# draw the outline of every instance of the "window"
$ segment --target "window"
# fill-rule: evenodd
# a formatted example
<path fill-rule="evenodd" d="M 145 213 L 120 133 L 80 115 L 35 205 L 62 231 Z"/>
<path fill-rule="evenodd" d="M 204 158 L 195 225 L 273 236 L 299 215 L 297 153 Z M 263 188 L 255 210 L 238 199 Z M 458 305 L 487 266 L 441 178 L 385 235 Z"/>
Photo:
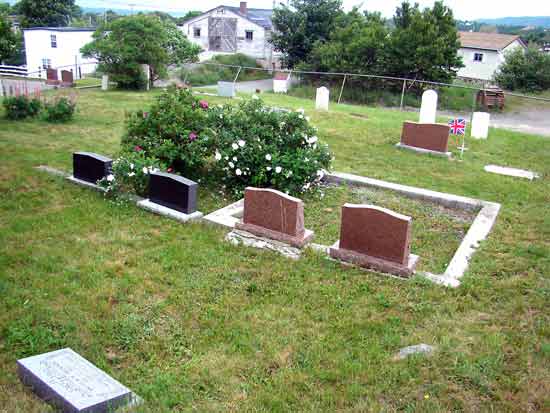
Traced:
<path fill-rule="evenodd" d="M 50 68 L 51 66 L 51 59 L 43 58 L 42 61 L 42 68 L 45 69 Z"/>
<path fill-rule="evenodd" d="M 194 37 L 199 38 L 197 37 L 201 37 L 201 29 L 199 28 L 195 28 L 193 29 L 194 31 Z"/>
<path fill-rule="evenodd" d="M 483 62 L 484 54 L 482 53 L 474 53 L 474 62 Z"/>
<path fill-rule="evenodd" d="M 248 30 L 244 33 L 246 33 L 246 40 L 251 41 L 253 40 L 253 32 L 254 31 Z"/>
<path fill-rule="evenodd" d="M 56 35 L 52 35 L 50 36 L 51 46 L 53 48 L 57 48 L 57 40 Z"/>

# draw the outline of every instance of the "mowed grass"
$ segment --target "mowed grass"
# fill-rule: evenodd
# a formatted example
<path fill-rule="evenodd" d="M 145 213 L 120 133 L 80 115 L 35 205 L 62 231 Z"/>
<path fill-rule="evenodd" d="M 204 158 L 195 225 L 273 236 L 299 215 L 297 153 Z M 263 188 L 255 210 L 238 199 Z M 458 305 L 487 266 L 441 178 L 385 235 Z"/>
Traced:
<path fill-rule="evenodd" d="M 139 394 L 146 402 L 143 412 L 220 411 L 282 412 L 297 411 L 403 411 L 408 412 L 471 411 L 547 411 L 550 407 L 550 336 L 548 307 L 550 295 L 550 139 L 493 129 L 488 141 L 468 141 L 463 160 L 453 145 L 454 162 L 395 149 L 403 119 L 414 119 L 415 114 L 344 105 L 332 107 L 329 114 L 313 111 L 313 102 L 290 97 L 264 95 L 269 104 L 297 109 L 302 106 L 334 153 L 336 170 L 503 203 L 498 221 L 488 240 L 481 244 L 459 289 L 443 288 L 417 278 L 407 282 L 341 266 L 309 251 L 298 263 L 260 250 L 236 247 L 222 241 L 225 231 L 198 223 L 185 225 L 144 212 L 131 204 L 106 201 L 101 195 L 32 169 L 41 163 L 70 171 L 72 151 L 85 150 L 108 154 L 118 152 L 125 111 L 147 107 L 156 93 L 80 91 L 79 111 L 73 123 L 52 126 L 41 121 L 11 122 L 0 119 L 0 228 L 0 412 L 45 412 L 49 408 L 18 382 L 15 359 L 69 346 Z M 541 180 L 531 182 L 485 173 L 482 166 L 489 163 L 532 169 L 542 174 Z M 393 356 L 401 347 L 425 342 L 438 348 L 432 357 L 393 361 Z M 320 205 L 305 214 L 317 213 L 323 223 L 322 208 L 333 208 L 355 194 L 343 194 L 332 207 Z M 427 251 L 447 248 L 434 238 L 417 247 Z M 332 239 L 337 230 L 325 230 L 319 225 L 320 236 Z M 400 202 L 391 207 L 401 212 Z M 214 104 L 223 100 L 208 97 Z"/>

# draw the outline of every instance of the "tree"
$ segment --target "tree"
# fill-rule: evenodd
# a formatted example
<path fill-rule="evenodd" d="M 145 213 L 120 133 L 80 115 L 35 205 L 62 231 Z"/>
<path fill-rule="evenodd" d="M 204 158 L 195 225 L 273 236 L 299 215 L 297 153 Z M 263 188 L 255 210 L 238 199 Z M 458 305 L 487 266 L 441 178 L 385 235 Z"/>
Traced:
<path fill-rule="evenodd" d="M 412 6 L 407 2 L 402 3 L 401 7 L 397 8 L 394 18 L 395 28 L 391 35 L 390 53 L 391 57 L 388 66 L 389 74 L 396 76 L 424 80 L 444 82 L 450 82 L 455 77 L 457 72 L 463 65 L 458 53 L 460 43 L 455 21 L 451 9 L 444 5 L 442 1 L 436 1 L 432 9 L 428 8 L 421 11 L 418 4 Z"/>
<path fill-rule="evenodd" d="M 174 24 L 168 21 L 162 21 L 156 16 L 139 14 L 134 16 L 122 17 L 99 27 L 93 35 L 93 41 L 83 47 L 81 51 L 85 57 L 98 59 L 99 63 L 99 70 L 110 74 L 115 81 L 123 88 L 138 88 L 143 86 L 144 80 L 141 65 L 146 64 L 150 66 L 151 78 L 155 80 L 164 76 L 166 72 L 167 65 L 196 61 L 201 48 L 190 43 L 183 34 Z"/>
<path fill-rule="evenodd" d="M 273 21 L 275 29 L 272 35 L 271 42 L 276 50 L 284 53 L 284 62 L 287 67 L 292 68 L 301 62 L 306 61 L 315 44 L 326 42 L 335 26 L 336 19 L 343 13 L 341 0 L 292 0 L 290 8 L 285 5 L 274 10 Z"/>
<path fill-rule="evenodd" d="M 519 48 L 505 55 L 505 61 L 495 76 L 495 81 L 502 87 L 509 90 L 518 90 L 526 92 L 537 92 L 550 89 L 550 55 L 539 51 L 533 47 L 525 51 Z"/>
<path fill-rule="evenodd" d="M 182 17 L 176 19 L 176 23 L 179 25 L 181 25 L 186 21 L 199 16 L 203 14 L 203 12 L 201 11 L 189 11 Z"/>
<path fill-rule="evenodd" d="M 79 18 L 82 14 L 80 7 L 76 5 L 74 0 L 22 0 L 14 6 L 21 17 L 21 21 L 22 27 L 38 27 L 42 26 L 49 27 L 61 27 L 69 25 L 72 18 Z"/>
<path fill-rule="evenodd" d="M 317 42 L 307 60 L 306 68 L 317 71 L 347 72 L 375 74 L 383 73 L 386 69 L 385 64 L 387 59 L 386 52 L 389 31 L 379 13 L 361 13 L 356 8 L 350 12 L 337 17 L 333 31 L 328 42 Z"/>
<path fill-rule="evenodd" d="M 18 35 L 13 31 L 11 23 L 6 14 L 0 14 L 0 64 L 14 57 L 17 53 L 20 40 Z"/>

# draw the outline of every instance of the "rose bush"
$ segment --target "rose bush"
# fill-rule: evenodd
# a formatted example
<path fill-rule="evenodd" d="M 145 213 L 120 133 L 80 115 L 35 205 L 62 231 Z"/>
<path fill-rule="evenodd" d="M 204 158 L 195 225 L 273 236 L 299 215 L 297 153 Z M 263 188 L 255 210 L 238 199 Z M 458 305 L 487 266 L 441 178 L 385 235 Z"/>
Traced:
<path fill-rule="evenodd" d="M 295 112 L 270 108 L 258 97 L 235 105 L 230 104 L 213 106 L 196 97 L 187 89 L 171 89 L 160 96 L 148 112 L 139 111 L 128 116 L 126 133 L 122 139 L 123 151 L 134 152 L 137 146 L 145 157 L 150 157 L 192 179 L 201 177 L 221 180 L 225 188 L 238 195 L 248 186 L 269 187 L 289 193 L 298 194 L 309 190 L 319 182 L 325 170 L 330 168 L 331 156 L 327 146 L 318 141 L 315 128 L 311 126 L 302 109 Z"/>

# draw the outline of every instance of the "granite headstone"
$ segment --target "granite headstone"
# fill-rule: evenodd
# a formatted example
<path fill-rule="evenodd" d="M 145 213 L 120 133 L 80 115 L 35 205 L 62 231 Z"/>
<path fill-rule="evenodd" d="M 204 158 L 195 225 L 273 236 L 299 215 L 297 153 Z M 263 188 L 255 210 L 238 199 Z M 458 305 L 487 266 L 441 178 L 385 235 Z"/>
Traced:
<path fill-rule="evenodd" d="M 74 178 L 95 184 L 101 179 L 107 176 L 111 173 L 112 165 L 112 159 L 98 154 L 87 152 L 75 152 L 73 155 L 73 174 Z"/>
<path fill-rule="evenodd" d="M 237 229 L 243 230 L 259 236 L 278 240 L 300 248 L 312 239 L 313 232 L 304 228 L 304 209 L 303 202 L 299 199 L 285 194 L 279 191 L 271 189 L 247 187 L 245 191 L 244 204 L 243 222 L 235 225 Z"/>
<path fill-rule="evenodd" d="M 65 413 L 105 413 L 110 412 L 119 407 L 125 406 L 136 401 L 136 397 L 130 390 L 69 348 L 63 349 L 22 359 L 17 361 L 19 377 L 25 385 L 29 385 L 39 397 L 60 409 Z"/>
<path fill-rule="evenodd" d="M 340 239 L 330 250 L 330 256 L 366 267 L 403 276 L 411 275 L 416 264 L 417 257 L 410 254 L 410 243 L 412 218 L 399 214 L 387 209 L 371 205 L 345 204 L 342 208 Z"/>
<path fill-rule="evenodd" d="M 194 213 L 197 209 L 197 200 L 198 184 L 193 181 L 175 174 L 160 172 L 154 172 L 150 174 L 149 187 L 149 200 L 154 203 L 188 214 Z"/>
<path fill-rule="evenodd" d="M 448 144 L 450 129 L 448 124 L 425 124 L 406 121 L 403 125 L 401 140 L 401 145 L 428 150 L 434 152 L 447 153 L 448 149 Z"/>
<path fill-rule="evenodd" d="M 65 86 L 72 86 L 74 83 L 73 72 L 66 70 L 61 70 L 61 72 L 62 84 Z"/>

